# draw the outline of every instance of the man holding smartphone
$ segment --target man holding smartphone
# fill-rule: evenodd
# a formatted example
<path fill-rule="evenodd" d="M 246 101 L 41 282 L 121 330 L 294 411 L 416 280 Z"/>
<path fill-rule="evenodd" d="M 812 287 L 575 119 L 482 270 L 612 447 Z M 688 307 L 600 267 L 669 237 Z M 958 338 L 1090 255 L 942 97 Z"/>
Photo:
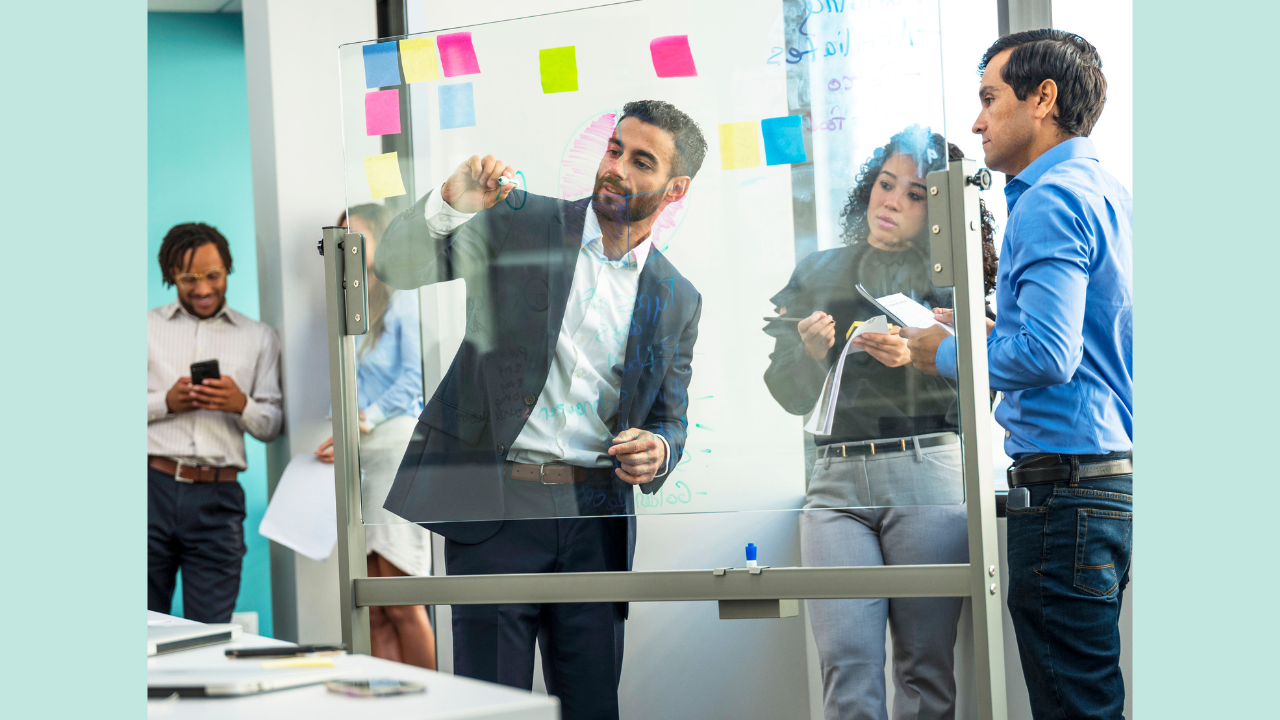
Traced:
<path fill-rule="evenodd" d="M 184 617 L 205 623 L 229 622 L 238 596 L 244 544 L 245 498 L 236 476 L 247 468 L 243 433 L 267 443 L 279 434 L 282 422 L 282 396 L 279 377 L 279 340 L 274 329 L 226 307 L 225 294 L 233 262 L 225 236 L 204 223 L 183 223 L 172 228 L 164 238 L 158 257 L 165 284 L 177 287 L 178 301 L 148 312 L 148 610 L 169 614 L 178 571 L 182 569 Z"/>

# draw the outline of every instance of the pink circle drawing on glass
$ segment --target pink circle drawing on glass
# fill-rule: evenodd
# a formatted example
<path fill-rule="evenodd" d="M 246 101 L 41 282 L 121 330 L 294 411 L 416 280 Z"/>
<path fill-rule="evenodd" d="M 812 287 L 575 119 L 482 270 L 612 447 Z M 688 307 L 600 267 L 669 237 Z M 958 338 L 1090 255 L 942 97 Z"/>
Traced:
<path fill-rule="evenodd" d="M 608 111 L 598 115 L 580 125 L 572 134 L 560 163 L 559 198 L 567 200 L 581 199 L 592 193 L 601 159 L 606 151 L 620 112 Z M 653 247 L 662 252 L 667 250 L 671 237 L 686 213 L 688 196 L 667 206 L 653 224 L 651 235 Z"/>

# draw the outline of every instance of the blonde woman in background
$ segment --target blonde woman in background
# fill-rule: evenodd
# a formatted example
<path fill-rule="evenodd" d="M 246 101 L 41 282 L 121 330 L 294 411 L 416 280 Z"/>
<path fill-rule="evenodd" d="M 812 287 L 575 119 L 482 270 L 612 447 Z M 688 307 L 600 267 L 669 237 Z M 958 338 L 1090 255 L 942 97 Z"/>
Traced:
<path fill-rule="evenodd" d="M 368 577 L 380 577 L 430 574 L 429 532 L 384 511 L 383 504 L 423 406 L 422 389 L 421 341 L 416 291 L 392 291 L 370 271 L 367 279 L 370 331 L 361 338 L 357 353 L 357 382 L 361 432 L 360 443 L 362 510 L 365 522 Z M 371 648 L 374 656 L 432 669 L 436 668 L 434 635 L 423 605 L 370 607 Z M 382 204 L 363 204 L 342 213 L 337 224 L 366 237 L 366 263 L 374 257 L 377 244 L 392 215 Z M 320 460 L 333 463 L 332 438 L 327 439 L 315 453 Z"/>

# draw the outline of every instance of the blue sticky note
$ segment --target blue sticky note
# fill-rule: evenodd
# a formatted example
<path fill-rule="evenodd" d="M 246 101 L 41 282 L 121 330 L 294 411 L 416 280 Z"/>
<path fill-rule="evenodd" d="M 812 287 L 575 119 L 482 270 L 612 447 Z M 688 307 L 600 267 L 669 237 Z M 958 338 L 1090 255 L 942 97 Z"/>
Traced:
<path fill-rule="evenodd" d="M 807 160 L 803 139 L 803 134 L 800 114 L 780 117 L 761 120 L 761 127 L 764 143 L 766 162 L 769 166 L 782 164 L 801 163 Z"/>
<path fill-rule="evenodd" d="M 441 130 L 476 126 L 473 90 L 472 82 L 462 83 L 438 86 L 440 126 Z"/>
<path fill-rule="evenodd" d="M 397 50 L 397 45 L 394 41 L 362 46 L 366 83 L 367 88 L 375 88 L 398 85 L 401 83 Z"/>

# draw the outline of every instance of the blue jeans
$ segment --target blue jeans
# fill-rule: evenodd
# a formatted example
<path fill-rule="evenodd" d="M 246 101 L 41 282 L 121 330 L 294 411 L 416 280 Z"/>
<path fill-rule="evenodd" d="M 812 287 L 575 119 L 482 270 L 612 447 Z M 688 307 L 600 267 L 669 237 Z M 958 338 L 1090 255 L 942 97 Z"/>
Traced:
<path fill-rule="evenodd" d="M 1124 686 L 1119 664 L 1120 640 L 1118 625 L 1123 592 L 1128 583 L 1132 544 L 1132 475 L 1107 478 L 1031 485 L 1029 507 L 1007 510 L 1009 588 L 1008 601 L 1035 720 L 1094 718 L 1110 720 L 1123 718 Z"/>

